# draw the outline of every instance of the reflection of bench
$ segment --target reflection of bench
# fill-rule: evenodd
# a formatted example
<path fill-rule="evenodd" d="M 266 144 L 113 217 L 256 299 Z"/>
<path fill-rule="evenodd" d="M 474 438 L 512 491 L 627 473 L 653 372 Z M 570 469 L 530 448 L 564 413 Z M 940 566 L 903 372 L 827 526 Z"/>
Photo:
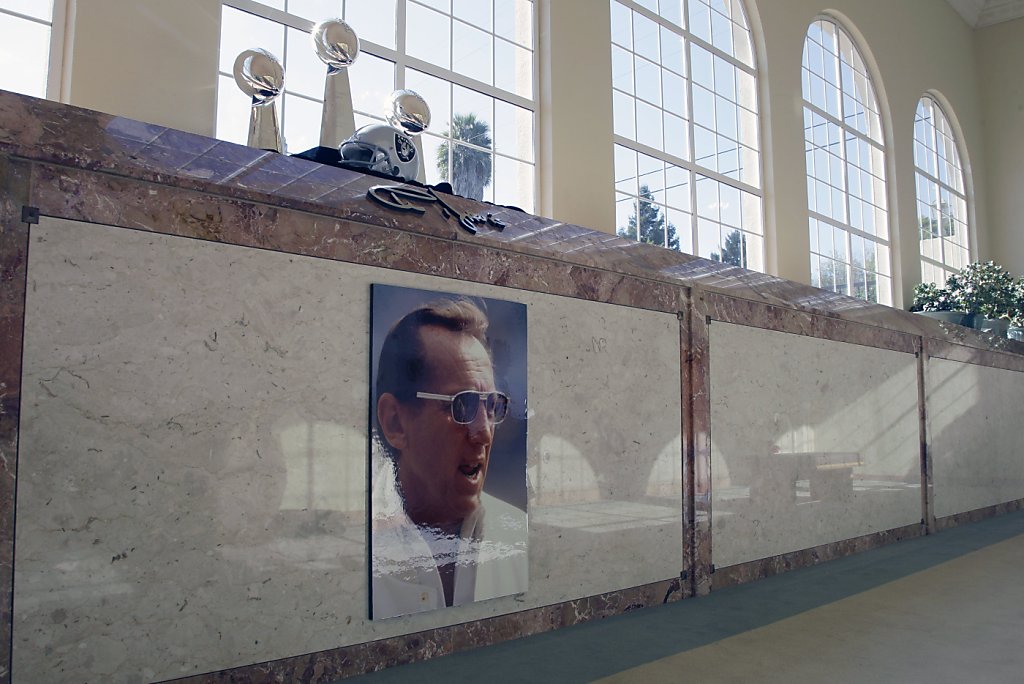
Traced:
<path fill-rule="evenodd" d="M 810 497 L 814 500 L 832 500 L 849 498 L 853 491 L 852 471 L 854 467 L 864 465 L 858 452 L 783 452 L 774 454 L 756 456 L 751 459 L 754 465 L 754 475 L 750 490 L 752 499 L 790 500 L 796 501 L 796 480 L 808 480 L 810 485 Z"/>

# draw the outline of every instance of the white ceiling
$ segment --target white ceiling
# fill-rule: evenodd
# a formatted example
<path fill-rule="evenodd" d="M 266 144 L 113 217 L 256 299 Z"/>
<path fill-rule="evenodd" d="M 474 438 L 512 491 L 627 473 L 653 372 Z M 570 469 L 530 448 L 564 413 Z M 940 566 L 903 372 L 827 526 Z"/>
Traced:
<path fill-rule="evenodd" d="M 946 0 L 957 11 L 972 28 L 979 28 L 1024 17 L 1024 0 Z"/>

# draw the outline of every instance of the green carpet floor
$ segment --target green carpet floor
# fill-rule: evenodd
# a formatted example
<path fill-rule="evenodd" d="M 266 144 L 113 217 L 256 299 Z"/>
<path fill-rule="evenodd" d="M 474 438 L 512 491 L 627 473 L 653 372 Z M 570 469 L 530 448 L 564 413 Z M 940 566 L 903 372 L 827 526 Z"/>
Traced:
<path fill-rule="evenodd" d="M 478 678 L 488 682 L 587 682 L 605 678 L 618 682 L 705 681 L 901 681 L 962 681 L 956 663 L 975 671 L 971 680 L 1024 682 L 1024 583 L 1018 580 L 1024 560 L 1024 511 L 920 538 L 691 599 L 367 675 L 356 681 L 387 682 L 465 681 Z M 905 668 L 892 662 L 902 643 L 908 650 Z M 953 663 L 931 672 L 922 663 L 941 663 L 945 658 Z"/>

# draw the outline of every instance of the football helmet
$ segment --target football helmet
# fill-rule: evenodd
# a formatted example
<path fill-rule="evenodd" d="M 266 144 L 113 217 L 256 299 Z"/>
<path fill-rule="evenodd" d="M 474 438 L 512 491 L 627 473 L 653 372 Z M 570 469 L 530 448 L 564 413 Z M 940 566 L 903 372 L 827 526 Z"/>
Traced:
<path fill-rule="evenodd" d="M 401 131 L 387 124 L 370 124 L 359 129 L 349 138 L 340 144 L 339 150 L 342 163 L 353 167 L 362 168 L 383 173 L 405 180 L 415 180 L 418 174 L 419 162 L 416 148 L 411 138 Z"/>

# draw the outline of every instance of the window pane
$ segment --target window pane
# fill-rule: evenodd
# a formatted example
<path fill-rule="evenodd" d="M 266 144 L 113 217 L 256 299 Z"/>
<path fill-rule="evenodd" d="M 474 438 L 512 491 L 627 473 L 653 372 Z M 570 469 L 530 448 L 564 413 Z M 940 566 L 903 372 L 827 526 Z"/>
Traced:
<path fill-rule="evenodd" d="M 384 116 L 384 103 L 394 89 L 394 63 L 363 52 L 358 58 L 359 69 L 348 69 L 354 110 L 373 116 Z M 436 116 L 437 110 L 445 111 L 444 104 L 433 99 L 427 99 L 432 111 L 432 116 Z M 447 93 L 443 92 L 438 99 L 447 101 Z M 427 98 L 427 93 L 416 90 L 420 95 Z"/>
<path fill-rule="evenodd" d="M 327 67 L 317 56 L 313 48 L 310 34 L 293 28 L 288 28 L 286 32 L 286 73 L 285 86 L 287 91 L 322 100 L 324 92 Z"/>
<path fill-rule="evenodd" d="M 496 35 L 525 47 L 532 48 L 533 42 L 533 4 L 528 0 L 495 0 L 494 29 Z"/>
<path fill-rule="evenodd" d="M 284 57 L 284 42 L 285 30 L 284 26 L 267 19 L 224 6 L 222 16 L 219 70 L 231 75 L 235 60 L 241 52 L 248 49 L 259 48 L 266 50 L 280 59 Z"/>
<path fill-rule="evenodd" d="M 322 116 L 322 103 L 295 96 L 286 95 L 283 99 L 282 115 L 283 121 L 283 135 L 287 153 L 294 154 L 316 147 L 319 143 L 320 127 Z"/>
<path fill-rule="evenodd" d="M 533 162 L 533 117 L 530 111 L 502 101 L 495 101 L 494 142 L 495 151 L 507 155 L 529 162 Z"/>
<path fill-rule="evenodd" d="M 233 77 L 218 75 L 218 100 L 216 130 L 216 135 L 218 139 L 245 145 L 247 141 L 248 130 L 251 107 L 249 100 L 239 91 Z"/>
<path fill-rule="evenodd" d="M 499 39 L 494 41 L 495 52 L 494 56 L 495 62 L 494 66 L 495 80 L 494 85 L 501 89 L 529 99 L 533 98 L 533 76 L 532 51 Z"/>
<path fill-rule="evenodd" d="M 52 22 L 53 4 L 53 0 L 4 0 L 0 5 L 4 9 L 48 22 Z M 7 37 L 13 35 L 6 33 L 1 34 Z"/>
<path fill-rule="evenodd" d="M 0 43 L 0 88 L 37 97 L 45 97 L 48 66 L 50 36 L 51 30 L 49 26 L 0 13 L 0 36 L 4 36 Z"/>
<path fill-rule="evenodd" d="M 361 41 L 368 41 L 392 49 L 396 48 L 396 7 L 395 0 L 345 0 L 344 15 L 345 20 L 354 28 Z M 362 61 L 362 54 L 358 60 Z"/>
<path fill-rule="evenodd" d="M 491 2 L 478 0 L 453 0 L 453 14 L 461 20 L 490 33 L 492 26 Z"/>
<path fill-rule="evenodd" d="M 493 39 L 490 35 L 478 29 L 458 21 L 453 21 L 452 53 L 453 70 L 459 73 L 479 81 L 489 84 L 493 83 L 492 67 Z M 510 48 L 511 44 L 505 43 Z"/>
<path fill-rule="evenodd" d="M 326 19 L 333 18 L 341 16 L 342 6 L 341 0 L 287 0 L 287 11 L 291 14 L 316 22 Z"/>
<path fill-rule="evenodd" d="M 446 16 L 410 2 L 407 8 L 407 29 L 406 33 L 407 49 L 409 55 L 446 69 L 451 68 L 451 20 Z"/>
<path fill-rule="evenodd" d="M 534 205 L 533 192 L 533 166 L 525 163 L 499 156 L 495 156 L 494 183 L 494 202 L 501 205 L 510 205 L 525 209 Z"/>

